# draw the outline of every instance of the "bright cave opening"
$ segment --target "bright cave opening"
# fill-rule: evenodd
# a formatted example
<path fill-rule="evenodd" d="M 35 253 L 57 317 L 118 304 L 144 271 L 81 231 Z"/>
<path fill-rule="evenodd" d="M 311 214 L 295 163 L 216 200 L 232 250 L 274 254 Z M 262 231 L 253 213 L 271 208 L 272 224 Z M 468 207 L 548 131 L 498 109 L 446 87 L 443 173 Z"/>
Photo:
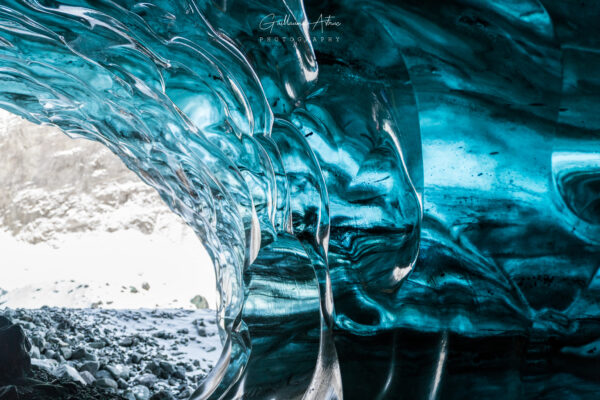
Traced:
<path fill-rule="evenodd" d="M 85 140 L 72 140 L 56 128 L 36 125 L 5 111 L 0 111 L 0 246 L 2 250 L 2 278 L 0 282 L 0 313 L 22 327 L 32 344 L 30 354 L 33 367 L 56 378 L 73 380 L 141 400 L 165 391 L 179 398 L 189 397 L 196 385 L 217 362 L 221 347 L 215 320 L 217 294 L 213 265 L 203 246 L 192 230 L 164 204 L 154 189 L 146 185 L 113 154 L 100 144 Z"/>

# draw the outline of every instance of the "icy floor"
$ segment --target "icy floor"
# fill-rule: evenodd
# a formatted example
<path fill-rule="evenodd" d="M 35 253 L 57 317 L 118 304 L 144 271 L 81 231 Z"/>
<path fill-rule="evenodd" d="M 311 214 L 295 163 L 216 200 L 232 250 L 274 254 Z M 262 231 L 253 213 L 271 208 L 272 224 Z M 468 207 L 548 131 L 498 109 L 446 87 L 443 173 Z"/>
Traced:
<path fill-rule="evenodd" d="M 199 361 L 200 365 L 195 372 L 189 375 L 193 376 L 200 375 L 204 376 L 217 363 L 221 350 L 221 344 L 217 330 L 215 310 L 148 309 L 134 310 L 112 310 L 84 309 L 82 310 L 69 310 L 69 312 L 79 314 L 79 323 L 86 326 L 109 326 L 116 338 L 125 338 L 139 336 L 151 336 L 156 340 L 157 357 L 161 351 L 167 354 L 175 362 L 192 365 Z"/>
<path fill-rule="evenodd" d="M 33 345 L 31 352 L 32 365 L 57 378 L 100 388 L 130 398 L 132 394 L 146 393 L 141 397 L 134 395 L 136 399 L 148 399 L 154 392 L 167 391 L 177 398 L 187 398 L 217 362 L 222 349 L 217 330 L 214 311 L 208 310 L 154 309 L 128 310 L 75 309 L 45 307 L 41 309 L 18 309 L 0 308 L 0 313 L 21 326 Z M 113 388 L 106 384 L 106 379 L 112 382 Z M 65 368 L 70 368 L 70 372 L 65 375 Z M 115 397 L 107 394 L 107 399 Z"/>

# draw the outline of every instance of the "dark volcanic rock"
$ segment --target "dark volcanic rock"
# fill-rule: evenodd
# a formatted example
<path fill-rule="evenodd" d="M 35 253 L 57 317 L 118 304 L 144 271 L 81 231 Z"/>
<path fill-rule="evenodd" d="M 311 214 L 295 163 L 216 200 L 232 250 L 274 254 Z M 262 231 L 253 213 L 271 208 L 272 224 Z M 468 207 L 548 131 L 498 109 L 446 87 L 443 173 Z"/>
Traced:
<path fill-rule="evenodd" d="M 165 391 L 162 391 L 158 392 L 151 397 L 150 400 L 175 400 L 175 399 L 169 392 Z"/>
<path fill-rule="evenodd" d="M 126 398 L 116 393 L 112 393 L 92 385 L 87 386 L 69 381 L 62 378 L 57 379 L 41 369 L 32 366 L 29 378 L 22 378 L 14 380 L 14 384 L 6 386 L 6 382 L 0 381 L 0 400 L 89 400 L 126 400 Z"/>
<path fill-rule="evenodd" d="M 100 363 L 96 361 L 90 361 L 80 365 L 82 366 L 78 369 L 81 371 L 86 371 L 92 374 L 93 375 L 98 372 L 98 371 L 100 367 Z"/>
<path fill-rule="evenodd" d="M 73 351 L 71 355 L 71 359 L 76 360 L 84 359 L 87 360 L 95 360 L 95 356 L 89 353 L 86 349 L 82 348 L 79 348 L 74 351 Z"/>
<path fill-rule="evenodd" d="M 19 398 L 17 390 L 15 386 L 11 385 L 9 386 L 0 387 L 0 400 L 18 400 Z"/>
<path fill-rule="evenodd" d="M 155 400 L 190 397 L 192 389 L 205 375 L 212 366 L 208 348 L 213 348 L 216 341 L 216 323 L 205 324 L 203 313 L 196 311 L 174 310 L 143 311 L 85 310 L 60 309 L 47 307 L 36 310 L 3 310 L 4 318 L 0 320 L 0 331 L 5 334 L 0 337 L 0 368 L 7 372 L 0 376 L 0 400 L 149 400 L 153 394 Z M 196 325 L 208 331 L 211 344 L 203 344 L 204 340 L 196 332 Z M 200 346 L 201 353 L 194 355 L 195 364 L 185 352 Z M 22 365 L 20 372 L 15 373 L 14 365 Z M 34 345 L 29 345 L 28 336 Z"/>
<path fill-rule="evenodd" d="M 113 379 L 107 378 L 101 378 L 95 381 L 96 386 L 103 388 L 116 390 L 118 388 L 118 384 Z"/>
<path fill-rule="evenodd" d="M 0 377 L 5 378 L 17 378 L 21 377 L 30 369 L 31 363 L 29 352 L 31 348 L 31 344 L 25 335 L 23 330 L 20 325 L 14 324 L 6 317 L 0 316 Z"/>

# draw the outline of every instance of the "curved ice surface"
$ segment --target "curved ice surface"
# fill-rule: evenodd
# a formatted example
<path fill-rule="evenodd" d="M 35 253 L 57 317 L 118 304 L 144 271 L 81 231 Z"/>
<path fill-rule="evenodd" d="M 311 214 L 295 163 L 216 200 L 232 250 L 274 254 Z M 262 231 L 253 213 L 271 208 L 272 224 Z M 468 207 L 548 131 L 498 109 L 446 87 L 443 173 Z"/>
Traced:
<path fill-rule="evenodd" d="M 54 124 L 72 136 L 103 142 L 160 195 L 199 234 L 214 262 L 221 299 L 218 313 L 225 350 L 216 368 L 194 394 L 194 399 L 479 398 L 593 398 L 598 390 L 599 285 L 600 247 L 600 123 L 595 110 L 600 103 L 600 7 L 595 2 L 554 0 L 486 1 L 280 0 L 3 0 L 0 5 L 0 106 L 38 123 Z"/>

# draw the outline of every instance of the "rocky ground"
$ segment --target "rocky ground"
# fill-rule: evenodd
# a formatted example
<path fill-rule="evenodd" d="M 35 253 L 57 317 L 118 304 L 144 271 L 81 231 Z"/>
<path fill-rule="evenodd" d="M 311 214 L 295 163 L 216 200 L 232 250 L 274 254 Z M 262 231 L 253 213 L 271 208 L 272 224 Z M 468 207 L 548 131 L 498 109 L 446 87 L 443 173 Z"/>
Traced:
<path fill-rule="evenodd" d="M 0 400 L 24 399 L 29 400 L 71 399 L 76 400 L 101 399 L 154 400 L 188 398 L 197 384 L 212 369 L 220 354 L 220 343 L 213 310 L 141 310 L 69 309 L 44 307 L 40 309 L 0 309 Z"/>

